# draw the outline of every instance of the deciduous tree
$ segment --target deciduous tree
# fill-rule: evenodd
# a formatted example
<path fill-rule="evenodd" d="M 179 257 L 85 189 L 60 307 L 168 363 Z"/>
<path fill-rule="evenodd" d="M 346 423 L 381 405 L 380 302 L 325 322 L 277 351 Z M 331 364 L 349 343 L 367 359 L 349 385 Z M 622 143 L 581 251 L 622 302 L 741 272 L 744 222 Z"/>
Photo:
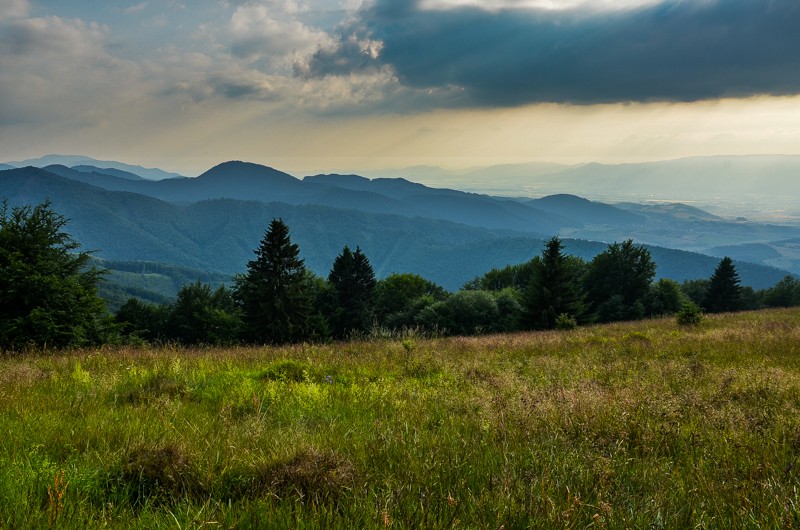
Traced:
<path fill-rule="evenodd" d="M 644 247 L 635 245 L 631 239 L 621 243 L 614 242 L 603 252 L 597 255 L 589 264 L 585 282 L 588 299 L 597 319 L 601 321 L 607 321 L 642 318 L 645 312 L 643 299 L 648 292 L 655 273 L 656 266 L 652 259 L 649 251 Z"/>
<path fill-rule="evenodd" d="M 176 301 L 172 307 L 167 320 L 167 331 L 169 336 L 185 344 L 232 344 L 236 342 L 241 330 L 241 321 L 239 309 L 235 305 L 231 291 L 224 286 L 220 286 L 216 290 L 212 290 L 210 285 L 199 282 L 184 285 L 178 293 Z"/>
<path fill-rule="evenodd" d="M 393 274 L 379 281 L 376 288 L 375 297 L 375 303 L 376 313 L 379 323 L 390 328 L 399 328 L 415 325 L 415 318 L 424 308 L 436 302 L 447 298 L 447 292 L 440 286 L 418 275 L 410 273 Z"/>

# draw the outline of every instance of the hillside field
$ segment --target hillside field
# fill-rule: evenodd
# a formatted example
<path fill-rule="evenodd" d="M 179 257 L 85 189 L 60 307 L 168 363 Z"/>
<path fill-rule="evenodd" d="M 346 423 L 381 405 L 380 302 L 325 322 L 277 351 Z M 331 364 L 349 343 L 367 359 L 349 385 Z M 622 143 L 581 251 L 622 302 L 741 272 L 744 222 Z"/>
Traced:
<path fill-rule="evenodd" d="M 0 358 L 0 527 L 5 528 L 535 528 L 784 528 L 800 526 L 800 310 L 772 310 L 707 317 L 699 327 L 680 327 L 671 319 L 588 327 L 576 330 L 442 339 L 414 337 L 274 348 L 182 349 L 170 347 L 106 349 Z"/>

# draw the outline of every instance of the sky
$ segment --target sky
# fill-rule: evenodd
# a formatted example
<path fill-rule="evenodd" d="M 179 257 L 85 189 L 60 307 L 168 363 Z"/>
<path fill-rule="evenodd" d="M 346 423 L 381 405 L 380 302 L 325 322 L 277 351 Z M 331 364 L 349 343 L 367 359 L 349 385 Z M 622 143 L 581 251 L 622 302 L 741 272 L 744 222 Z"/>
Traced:
<path fill-rule="evenodd" d="M 800 2 L 794 0 L 72 0 L 0 0 L 0 162 L 51 154 L 79 154 L 195 175 L 226 160 L 247 160 L 297 174 L 324 171 L 352 171 L 422 165 L 456 168 L 539 161 L 572 164 L 634 162 L 716 154 L 800 154 Z"/>

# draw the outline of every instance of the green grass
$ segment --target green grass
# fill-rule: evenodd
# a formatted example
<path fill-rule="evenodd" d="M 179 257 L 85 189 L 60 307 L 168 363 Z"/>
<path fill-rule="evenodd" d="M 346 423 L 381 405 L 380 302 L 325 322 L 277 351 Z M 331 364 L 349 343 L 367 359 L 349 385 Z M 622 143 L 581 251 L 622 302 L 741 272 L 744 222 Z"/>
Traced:
<path fill-rule="evenodd" d="M 414 339 L 271 348 L 205 349 L 107 349 L 0 359 L 0 528 L 194 528 L 205 527 L 334 528 L 338 527 L 447 528 L 789 528 L 800 523 L 800 311 L 785 310 L 710 316 L 698 327 L 679 327 L 672 319 L 584 328 L 573 331 L 500 335 L 476 338 Z"/>

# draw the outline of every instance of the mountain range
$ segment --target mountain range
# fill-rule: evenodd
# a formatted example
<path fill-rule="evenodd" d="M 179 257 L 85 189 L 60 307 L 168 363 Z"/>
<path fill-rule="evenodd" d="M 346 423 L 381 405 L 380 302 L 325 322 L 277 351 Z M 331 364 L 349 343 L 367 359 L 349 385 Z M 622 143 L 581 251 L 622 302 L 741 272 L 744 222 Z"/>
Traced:
<path fill-rule="evenodd" d="M 800 155 L 729 155 L 694 157 L 643 163 L 562 165 L 537 163 L 500 165 L 450 171 L 428 166 L 415 166 L 411 168 L 368 171 L 364 173 L 367 177 L 400 176 L 432 186 L 454 186 L 461 189 L 487 194 L 537 197 L 561 193 L 575 194 L 595 200 L 616 202 L 621 201 L 641 202 L 654 201 L 681 202 L 695 204 L 718 213 L 752 216 L 768 219 L 800 221 L 800 206 L 796 200 L 800 192 Z"/>
<path fill-rule="evenodd" d="M 344 244 L 362 247 L 380 277 L 395 272 L 416 272 L 452 290 L 494 267 L 526 261 L 540 252 L 545 238 L 558 234 L 564 238 L 567 251 L 588 259 L 604 249 L 607 242 L 631 238 L 640 243 L 650 243 L 660 276 L 679 280 L 708 277 L 718 261 L 719 248 L 759 261 L 770 260 L 784 270 L 740 261 L 736 263 L 744 284 L 759 288 L 771 286 L 800 263 L 783 249 L 791 249 L 800 238 L 797 227 L 729 220 L 688 205 L 626 203 L 610 205 L 563 193 L 536 199 L 505 198 L 430 187 L 400 178 L 369 179 L 356 175 L 320 174 L 299 179 L 267 166 L 234 161 L 221 164 L 194 178 L 172 176 L 154 182 L 116 165 L 82 161 L 74 166 L 56 165 L 0 170 L 0 195 L 14 204 L 28 204 L 50 199 L 55 210 L 69 218 L 68 231 L 88 249 L 95 249 L 98 257 L 116 263 L 117 277 L 130 279 L 146 262 L 183 268 L 171 278 L 190 279 L 200 272 L 215 275 L 212 284 L 243 271 L 271 218 L 280 217 L 288 223 L 310 269 L 325 276 Z M 709 255 L 680 251 L 680 247 L 708 251 Z M 160 279 L 162 285 L 176 280 Z M 169 294 L 163 287 L 154 290 Z"/>
<path fill-rule="evenodd" d="M 0 166 L 9 166 L 4 169 L 20 168 L 29 166 L 38 167 L 42 167 L 50 165 L 63 165 L 71 167 L 79 166 L 88 166 L 96 169 L 117 170 L 122 171 L 130 175 L 134 175 L 141 179 L 154 180 L 158 180 L 183 177 L 181 175 L 156 168 L 147 168 L 140 166 L 127 164 L 115 161 L 104 161 L 81 155 L 64 155 L 50 154 L 39 158 L 8 162 Z"/>

